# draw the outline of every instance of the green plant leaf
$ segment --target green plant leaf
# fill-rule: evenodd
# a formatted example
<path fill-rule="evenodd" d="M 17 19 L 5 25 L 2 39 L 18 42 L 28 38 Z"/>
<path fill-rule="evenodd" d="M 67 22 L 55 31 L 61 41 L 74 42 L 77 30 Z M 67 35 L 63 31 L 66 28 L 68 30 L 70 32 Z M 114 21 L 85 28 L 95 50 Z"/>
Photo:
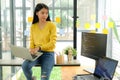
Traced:
<path fill-rule="evenodd" d="M 112 22 L 113 22 L 113 27 L 114 25 L 113 30 L 115 35 L 117 40 L 118 40 L 119 44 L 120 43 L 120 39 L 118 33 L 116 26 L 116 24 L 114 20 L 112 19 L 109 20 Z"/>
<path fill-rule="evenodd" d="M 68 55 L 68 50 L 71 49 L 73 54 L 71 55 L 76 56 L 77 54 L 77 50 L 70 46 L 66 47 L 64 50 L 64 54 Z"/>

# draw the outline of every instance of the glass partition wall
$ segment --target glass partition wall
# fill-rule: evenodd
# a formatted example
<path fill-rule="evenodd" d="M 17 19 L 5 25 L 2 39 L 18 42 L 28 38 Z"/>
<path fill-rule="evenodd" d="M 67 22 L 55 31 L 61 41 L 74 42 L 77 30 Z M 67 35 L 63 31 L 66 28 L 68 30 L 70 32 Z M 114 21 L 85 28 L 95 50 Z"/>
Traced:
<path fill-rule="evenodd" d="M 10 52 L 10 48 L 9 46 L 10 44 L 14 44 L 18 46 L 22 46 L 27 47 L 25 46 L 29 44 L 26 44 L 27 40 L 26 40 L 28 36 L 26 33 L 26 32 L 28 29 L 29 26 L 30 28 L 30 24 L 27 20 L 28 17 L 31 16 L 32 12 L 31 13 L 32 8 L 31 7 L 33 6 L 33 2 L 28 0 L 10 0 L 12 1 L 6 0 L 1 0 L 1 20 L 2 36 L 2 51 L 5 52 Z M 2 58 L 4 59 L 5 57 L 3 53 L 2 57 L 3 56 Z M 12 57 L 11 56 L 11 55 L 9 55 L 7 59 Z"/>
<path fill-rule="evenodd" d="M 25 35 L 25 31 L 30 27 L 30 23 L 28 23 L 27 19 L 30 15 L 31 16 L 33 9 L 33 5 L 35 4 L 34 0 L 2 0 L 0 1 L 1 3 L 1 34 L 2 42 L 0 46 L 1 50 L 0 49 L 1 54 L 0 55 L 1 59 L 9 60 L 10 59 L 15 59 L 11 54 L 10 48 L 10 44 L 14 44 L 18 46 L 22 46 L 27 47 L 26 45 L 28 45 L 27 41 L 27 37 L 29 36 Z M 16 71 L 16 70 L 20 69 L 17 67 L 1 67 L 1 71 L 0 72 L 2 72 L 1 76 L 0 75 L 0 80 L 8 80 L 9 78 L 9 77 L 13 76 Z"/>
<path fill-rule="evenodd" d="M 0 1 L 1 9 L 1 33 L 1 39 L 2 43 L 0 43 L 1 52 L 0 55 L 0 59 L 10 60 L 11 59 L 18 59 L 20 58 L 13 57 L 11 54 L 10 48 L 10 44 L 13 44 L 18 46 L 22 46 L 28 48 L 29 46 L 29 31 L 33 14 L 34 8 L 37 3 L 40 2 L 44 3 L 48 5 L 50 9 L 50 17 L 53 22 L 57 25 L 57 33 L 58 37 L 57 42 L 56 52 L 62 52 L 63 48 L 64 48 L 67 46 L 73 46 L 73 0 L 64 0 L 66 1 L 58 0 L 54 1 L 54 0 L 49 1 L 41 0 L 2 0 Z M 19 67 L 0 67 L 0 80 L 4 80 L 8 79 L 16 73 L 19 69 Z M 61 46 L 65 44 L 67 45 L 63 46 Z"/>
<path fill-rule="evenodd" d="M 80 52 L 81 52 L 80 47 L 81 41 L 81 32 L 91 32 L 95 33 L 95 32 L 99 33 L 108 34 L 107 39 L 107 52 L 106 50 L 107 57 L 109 57 L 115 59 L 119 61 L 115 74 L 114 79 L 112 80 L 119 80 L 120 78 L 120 71 L 119 73 L 120 67 L 120 56 L 119 58 L 120 54 L 119 55 L 120 51 L 120 31 L 119 33 L 120 27 L 120 20 L 119 16 L 120 12 L 119 10 L 120 8 L 119 3 L 120 1 L 118 0 L 88 0 L 90 1 L 86 0 L 76 0 L 78 1 L 77 6 L 78 6 L 77 10 L 77 14 L 79 18 L 77 20 L 78 25 L 77 26 L 77 37 L 78 49 L 76 49 Z M 80 55 L 80 63 L 83 65 L 89 65 L 94 64 L 89 60 L 91 59 L 84 58 L 84 57 Z M 79 40 L 80 42 L 78 42 Z"/>

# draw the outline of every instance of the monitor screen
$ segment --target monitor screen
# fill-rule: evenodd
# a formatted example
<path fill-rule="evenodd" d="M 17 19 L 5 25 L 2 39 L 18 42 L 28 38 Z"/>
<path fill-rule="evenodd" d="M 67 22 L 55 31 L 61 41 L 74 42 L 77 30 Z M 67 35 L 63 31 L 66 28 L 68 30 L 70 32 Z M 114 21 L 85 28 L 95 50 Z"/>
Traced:
<path fill-rule="evenodd" d="M 82 32 L 81 45 L 81 55 L 83 56 L 97 60 L 101 57 L 105 57 L 106 56 L 106 52 L 107 40 L 107 34 L 98 33 L 94 33 Z"/>

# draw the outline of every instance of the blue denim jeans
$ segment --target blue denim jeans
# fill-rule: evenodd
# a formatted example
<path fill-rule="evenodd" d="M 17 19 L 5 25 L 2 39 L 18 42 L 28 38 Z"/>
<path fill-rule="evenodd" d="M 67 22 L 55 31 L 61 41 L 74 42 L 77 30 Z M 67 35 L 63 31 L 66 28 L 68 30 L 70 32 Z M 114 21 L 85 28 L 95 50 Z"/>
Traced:
<path fill-rule="evenodd" d="M 22 67 L 24 73 L 27 79 L 28 80 L 32 80 L 32 70 L 31 70 L 33 66 L 37 65 L 35 64 L 40 64 L 41 66 L 41 79 L 39 80 L 49 80 L 50 74 L 54 65 L 54 52 L 44 52 L 43 50 L 43 55 L 38 58 L 38 59 L 34 61 L 30 61 L 26 60 L 23 62 Z"/>

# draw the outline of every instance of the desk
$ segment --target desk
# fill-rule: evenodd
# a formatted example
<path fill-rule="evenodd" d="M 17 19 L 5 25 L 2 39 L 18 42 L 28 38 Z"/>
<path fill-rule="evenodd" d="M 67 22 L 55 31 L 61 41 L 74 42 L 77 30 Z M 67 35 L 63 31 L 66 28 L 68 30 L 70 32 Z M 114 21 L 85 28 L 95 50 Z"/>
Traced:
<path fill-rule="evenodd" d="M 18 59 L 20 60 L 0 60 L 0 66 L 21 66 L 24 60 L 22 59 Z M 75 60 L 74 61 L 70 63 L 66 62 L 63 63 L 65 64 L 56 64 L 53 66 L 80 66 L 80 65 L 79 61 Z M 40 64 L 35 65 L 38 66 L 40 66 Z"/>
<path fill-rule="evenodd" d="M 80 74 L 84 73 L 80 71 L 82 71 L 82 67 L 81 69 L 79 61 L 75 60 L 76 61 L 70 62 L 72 63 L 64 62 L 64 64 L 56 64 L 53 66 L 60 66 L 61 68 L 62 75 L 61 78 L 62 76 L 62 80 L 72 80 L 72 77 L 78 73 L 82 73 Z M 24 60 L 23 59 L 20 59 L 16 60 L 0 60 L 0 66 L 21 66 Z M 40 66 L 40 64 L 35 65 L 38 66 Z M 1 71 L 0 73 L 1 75 Z"/>
<path fill-rule="evenodd" d="M 73 80 L 73 76 L 74 76 L 78 74 L 90 74 L 88 72 L 84 71 L 82 66 L 63 66 L 62 68 L 61 66 L 62 76 L 62 80 Z"/>

